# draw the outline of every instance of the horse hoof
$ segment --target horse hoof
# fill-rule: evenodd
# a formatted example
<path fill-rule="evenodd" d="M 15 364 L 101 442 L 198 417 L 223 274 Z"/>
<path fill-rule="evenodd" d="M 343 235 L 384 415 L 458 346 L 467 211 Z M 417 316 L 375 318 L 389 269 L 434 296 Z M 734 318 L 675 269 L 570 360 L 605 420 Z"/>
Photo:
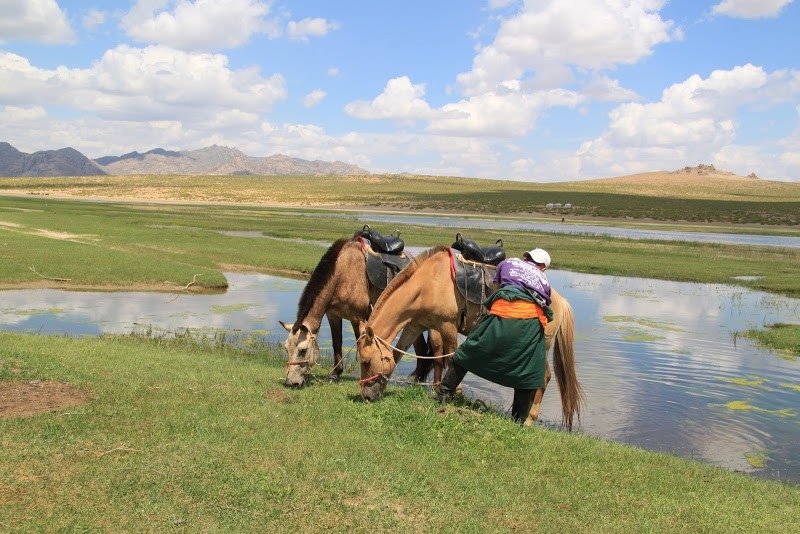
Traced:
<path fill-rule="evenodd" d="M 330 384 L 334 384 L 339 383 L 340 379 L 340 375 L 332 374 L 327 377 L 327 382 Z"/>

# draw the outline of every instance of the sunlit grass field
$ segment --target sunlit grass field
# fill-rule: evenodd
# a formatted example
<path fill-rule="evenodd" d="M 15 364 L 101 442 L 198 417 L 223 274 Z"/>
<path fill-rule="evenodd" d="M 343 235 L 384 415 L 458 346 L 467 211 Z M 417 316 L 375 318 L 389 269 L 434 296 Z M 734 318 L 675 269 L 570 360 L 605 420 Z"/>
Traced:
<path fill-rule="evenodd" d="M 58 196 L 129 198 L 175 201 L 296 204 L 302 206 L 358 206 L 393 210 L 438 211 L 472 213 L 534 215 L 557 217 L 593 217 L 699 223 L 757 224 L 796 227 L 800 224 L 800 183 L 778 182 L 765 180 L 652 173 L 633 178 L 553 183 L 531 183 L 514 181 L 411 175 L 316 176 L 192 176 L 150 175 L 42 178 L 0 178 L 0 192 Z M 548 204 L 560 204 L 562 208 L 548 208 Z M 570 210 L 562 207 L 568 203 L 572 205 Z"/>
<path fill-rule="evenodd" d="M 185 337 L 152 339 L 124 336 L 71 338 L 0 332 L 0 380 L 56 380 L 90 393 L 90 402 L 32 416 L 0 420 L 0 532 L 313 532 L 336 533 L 568 532 L 791 533 L 800 521 L 800 486 L 757 479 L 678 457 L 542 427 L 522 427 L 501 414 L 462 400 L 441 408 L 422 387 L 394 388 L 380 403 L 363 404 L 354 378 L 293 391 L 282 386 L 284 366 L 280 347 L 249 343 L 250 350 L 235 349 L 231 344 Z"/>

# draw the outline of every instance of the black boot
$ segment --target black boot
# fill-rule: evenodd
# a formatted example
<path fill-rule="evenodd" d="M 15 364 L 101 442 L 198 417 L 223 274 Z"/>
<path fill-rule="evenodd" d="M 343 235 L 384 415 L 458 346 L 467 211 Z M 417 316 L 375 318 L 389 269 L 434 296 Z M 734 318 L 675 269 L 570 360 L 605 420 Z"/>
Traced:
<path fill-rule="evenodd" d="M 454 362 L 452 362 L 445 373 L 437 390 L 436 395 L 436 399 L 441 403 L 446 403 L 451 402 L 455 394 L 457 388 L 463 379 L 467 372 L 467 370 Z"/>
<path fill-rule="evenodd" d="M 518 423 L 524 424 L 529 414 L 532 402 L 532 398 L 534 390 L 530 389 L 514 389 L 514 397 L 511 410 L 512 418 Z"/>

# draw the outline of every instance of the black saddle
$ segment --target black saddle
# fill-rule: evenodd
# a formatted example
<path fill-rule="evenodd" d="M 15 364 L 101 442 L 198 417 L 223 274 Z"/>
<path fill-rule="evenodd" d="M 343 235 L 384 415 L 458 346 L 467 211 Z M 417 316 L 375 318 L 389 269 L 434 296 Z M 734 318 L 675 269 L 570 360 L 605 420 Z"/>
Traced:
<path fill-rule="evenodd" d="M 469 260 L 464 257 L 463 252 L 459 255 L 454 247 L 451 247 L 451 259 L 455 282 L 461 295 L 468 301 L 477 304 L 482 304 L 487 297 L 491 290 L 492 281 L 495 273 L 496 267 L 485 262 L 480 262 Z"/>
<path fill-rule="evenodd" d="M 464 258 L 468 260 L 497 266 L 496 265 L 506 258 L 506 254 L 503 248 L 503 239 L 498 239 L 494 246 L 485 247 L 481 247 L 473 240 L 463 237 L 461 233 L 457 233 L 456 240 L 451 246 L 451 248 L 460 251 Z"/>
<path fill-rule="evenodd" d="M 390 281 L 413 259 L 404 252 L 397 254 L 390 254 L 378 252 L 373 249 L 367 244 L 364 251 L 365 252 L 367 276 L 371 284 L 380 290 L 384 290 Z"/>
<path fill-rule="evenodd" d="M 356 232 L 353 236 L 363 238 L 369 241 L 371 248 L 377 252 L 389 254 L 398 255 L 402 253 L 404 248 L 404 242 L 399 236 L 399 230 L 395 230 L 390 236 L 384 236 L 371 229 L 367 223 L 361 230 Z"/>

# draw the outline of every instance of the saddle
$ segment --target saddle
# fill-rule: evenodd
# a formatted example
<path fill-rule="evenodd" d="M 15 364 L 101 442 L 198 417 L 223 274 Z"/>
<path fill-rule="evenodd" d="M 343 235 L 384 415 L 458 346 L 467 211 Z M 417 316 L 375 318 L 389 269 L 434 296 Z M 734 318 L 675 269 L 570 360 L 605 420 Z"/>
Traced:
<path fill-rule="evenodd" d="M 404 248 L 404 242 L 399 236 L 399 230 L 395 230 L 390 236 L 384 236 L 370 228 L 366 223 L 361 230 L 356 232 L 354 237 L 362 238 L 368 240 L 372 249 L 381 253 L 396 255 L 400 255 Z"/>
<path fill-rule="evenodd" d="M 397 252 L 390 252 L 376 250 L 372 240 L 361 233 L 368 232 L 378 237 L 378 241 L 385 243 L 384 238 L 375 232 L 370 230 L 366 224 L 363 231 L 357 232 L 354 237 L 361 242 L 362 251 L 365 255 L 367 276 L 371 284 L 382 291 L 395 276 L 401 270 L 412 260 L 411 256 L 402 251 L 404 245 L 398 236 L 393 236 L 388 239 L 395 239 L 400 242 L 398 251 L 398 245 L 387 247 Z"/>
<path fill-rule="evenodd" d="M 485 262 L 480 262 L 469 260 L 459 251 L 453 247 L 450 248 L 451 268 L 451 275 L 462 296 L 469 302 L 476 304 L 482 304 L 489 294 L 496 267 Z"/>
<path fill-rule="evenodd" d="M 495 266 L 507 257 L 503 247 L 503 239 L 498 239 L 494 246 L 484 247 L 480 246 L 473 240 L 463 237 L 461 233 L 457 233 L 456 240 L 451 246 L 451 248 L 460 251 L 465 259 L 475 262 L 489 264 Z"/>

